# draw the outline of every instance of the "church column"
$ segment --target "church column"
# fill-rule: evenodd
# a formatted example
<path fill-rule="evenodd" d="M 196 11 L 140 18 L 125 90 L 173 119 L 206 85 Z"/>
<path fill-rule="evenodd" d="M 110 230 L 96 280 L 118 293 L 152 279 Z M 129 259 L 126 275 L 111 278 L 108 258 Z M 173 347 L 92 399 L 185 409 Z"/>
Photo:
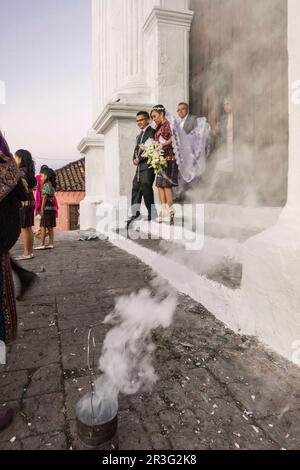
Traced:
<path fill-rule="evenodd" d="M 96 227 L 96 211 L 97 207 L 105 198 L 105 192 L 104 194 L 105 185 L 103 168 L 104 162 L 104 140 L 102 136 L 98 135 L 94 132 L 90 131 L 89 135 L 80 142 L 78 149 L 85 158 L 85 176 L 86 180 L 85 189 L 85 198 L 80 205 L 80 226 L 82 230 L 87 230 Z"/>
<path fill-rule="evenodd" d="M 294 362 L 299 362 L 300 328 L 300 296 L 299 291 L 300 269 L 300 135 L 300 92 L 299 88 L 300 72 L 300 33 L 299 29 L 300 15 L 300 0 L 288 0 L 288 43 L 289 65 L 289 164 L 288 201 L 277 224 L 272 228 L 245 242 L 244 252 L 242 292 L 249 309 L 248 315 L 250 332 L 258 336 L 278 352 Z"/>
<path fill-rule="evenodd" d="M 149 110 L 151 106 L 151 89 L 147 82 L 144 65 L 149 53 L 144 46 L 144 9 L 146 0 L 93 0 L 103 6 L 106 2 L 106 26 L 102 25 L 102 54 L 108 58 L 108 66 L 102 66 L 102 72 L 105 76 L 105 80 L 110 86 L 93 126 L 97 133 L 104 136 L 104 163 L 101 171 L 105 174 L 104 183 L 105 201 L 110 204 L 115 205 L 122 196 L 127 196 L 129 201 L 132 182 L 135 169 L 132 164 L 131 157 L 136 136 L 138 131 L 135 121 L 136 114 L 140 110 Z"/>
<path fill-rule="evenodd" d="M 189 101 L 189 56 L 190 34 L 191 25 L 193 18 L 193 12 L 189 10 L 189 0 L 160 0 L 152 10 L 148 16 L 144 24 L 146 50 L 153 50 L 146 64 L 147 78 L 149 83 L 153 84 L 152 93 L 152 101 L 156 103 L 162 103 L 171 111 L 175 114 L 178 102 L 183 101 Z"/>
<path fill-rule="evenodd" d="M 97 207 L 105 198 L 104 159 L 104 138 L 93 129 L 88 131 L 87 137 L 83 138 L 78 147 L 78 149 L 85 158 L 86 178 L 86 190 L 85 199 L 81 202 L 80 209 L 80 223 L 81 229 L 85 230 L 96 227 L 96 211 Z M 93 120 L 97 118 L 105 105 L 109 92 L 109 82 L 107 78 L 108 54 L 107 44 L 109 39 L 107 35 L 108 29 L 107 23 L 108 17 L 108 2 L 111 0 L 92 0 L 92 54 L 93 62 L 92 66 L 93 82 Z"/>
<path fill-rule="evenodd" d="M 115 91 L 114 98 L 119 99 L 124 102 L 132 102 L 133 99 L 136 102 L 145 102 L 150 97 L 150 87 L 147 83 L 144 65 L 144 58 L 148 55 L 144 48 L 144 35 L 143 31 L 144 17 L 144 0 L 122 0 L 120 7 L 120 13 L 122 21 L 120 27 L 119 35 L 115 38 L 118 43 L 115 48 L 122 52 L 120 55 L 120 61 L 119 65 L 120 71 L 117 89 Z"/>

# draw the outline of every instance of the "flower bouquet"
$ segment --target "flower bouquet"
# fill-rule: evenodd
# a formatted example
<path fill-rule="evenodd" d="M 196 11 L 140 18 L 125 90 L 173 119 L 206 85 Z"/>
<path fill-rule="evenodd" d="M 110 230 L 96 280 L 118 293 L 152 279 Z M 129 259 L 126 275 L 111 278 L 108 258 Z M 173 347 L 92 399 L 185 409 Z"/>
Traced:
<path fill-rule="evenodd" d="M 147 159 L 148 166 L 153 169 L 155 174 L 158 174 L 167 170 L 167 162 L 164 156 L 164 152 L 160 143 L 150 140 L 144 144 L 139 146 L 142 152 L 142 157 Z"/>

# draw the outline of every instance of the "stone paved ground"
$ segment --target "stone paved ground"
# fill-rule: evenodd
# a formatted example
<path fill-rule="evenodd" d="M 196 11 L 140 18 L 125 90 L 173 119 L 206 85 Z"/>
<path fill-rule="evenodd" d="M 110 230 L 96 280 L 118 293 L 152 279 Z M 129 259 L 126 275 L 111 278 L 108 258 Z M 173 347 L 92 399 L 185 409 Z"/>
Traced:
<path fill-rule="evenodd" d="M 175 325 L 171 330 L 155 332 L 156 349 L 155 364 L 161 378 L 153 392 L 120 400 L 120 449 L 143 449 L 297 449 L 300 443 L 300 370 L 282 359 L 266 351 L 252 339 L 237 336 L 228 330 L 195 301 L 180 294 Z M 105 242 L 89 242 L 63 241 L 58 243 L 55 251 L 42 253 L 27 265 L 40 274 L 40 282 L 23 302 L 18 305 L 20 328 L 18 341 L 14 344 L 9 355 L 7 367 L 0 367 L 0 403 L 13 406 L 18 411 L 14 424 L 0 435 L 0 449 L 78 449 L 83 448 L 76 438 L 74 409 L 76 402 L 88 389 L 88 372 L 86 366 L 86 347 L 88 326 L 104 318 L 113 307 L 116 296 L 147 286 L 152 276 L 151 270 L 137 259 Z M 101 325 L 96 328 L 99 353 L 107 328 Z"/>

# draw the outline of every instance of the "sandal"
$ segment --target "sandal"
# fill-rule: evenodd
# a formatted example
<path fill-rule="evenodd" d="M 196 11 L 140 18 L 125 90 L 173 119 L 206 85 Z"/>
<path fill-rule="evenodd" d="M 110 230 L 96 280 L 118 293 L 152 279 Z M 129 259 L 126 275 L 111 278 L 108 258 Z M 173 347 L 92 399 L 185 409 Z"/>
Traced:
<path fill-rule="evenodd" d="M 42 251 L 46 250 L 46 246 L 40 246 L 33 249 L 37 251 L 40 250 L 44 250 Z"/>
<path fill-rule="evenodd" d="M 161 205 L 161 209 L 158 217 L 156 220 L 159 224 L 162 224 L 165 216 L 166 214 L 166 209 L 164 205 Z"/>
<path fill-rule="evenodd" d="M 20 256 L 15 259 L 17 261 L 21 261 L 30 260 L 34 257 L 33 256 L 32 254 L 28 255 L 25 256 L 25 255 Z"/>

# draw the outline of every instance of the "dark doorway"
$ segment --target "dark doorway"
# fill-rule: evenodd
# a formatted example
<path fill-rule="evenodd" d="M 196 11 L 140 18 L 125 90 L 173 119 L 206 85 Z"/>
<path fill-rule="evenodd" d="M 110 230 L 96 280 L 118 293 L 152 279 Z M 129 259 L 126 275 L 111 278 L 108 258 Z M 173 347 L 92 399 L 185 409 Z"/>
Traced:
<path fill-rule="evenodd" d="M 73 204 L 75 205 L 69 205 L 69 229 L 70 231 L 74 231 L 79 229 L 79 211 L 80 207 L 81 206 Z"/>

